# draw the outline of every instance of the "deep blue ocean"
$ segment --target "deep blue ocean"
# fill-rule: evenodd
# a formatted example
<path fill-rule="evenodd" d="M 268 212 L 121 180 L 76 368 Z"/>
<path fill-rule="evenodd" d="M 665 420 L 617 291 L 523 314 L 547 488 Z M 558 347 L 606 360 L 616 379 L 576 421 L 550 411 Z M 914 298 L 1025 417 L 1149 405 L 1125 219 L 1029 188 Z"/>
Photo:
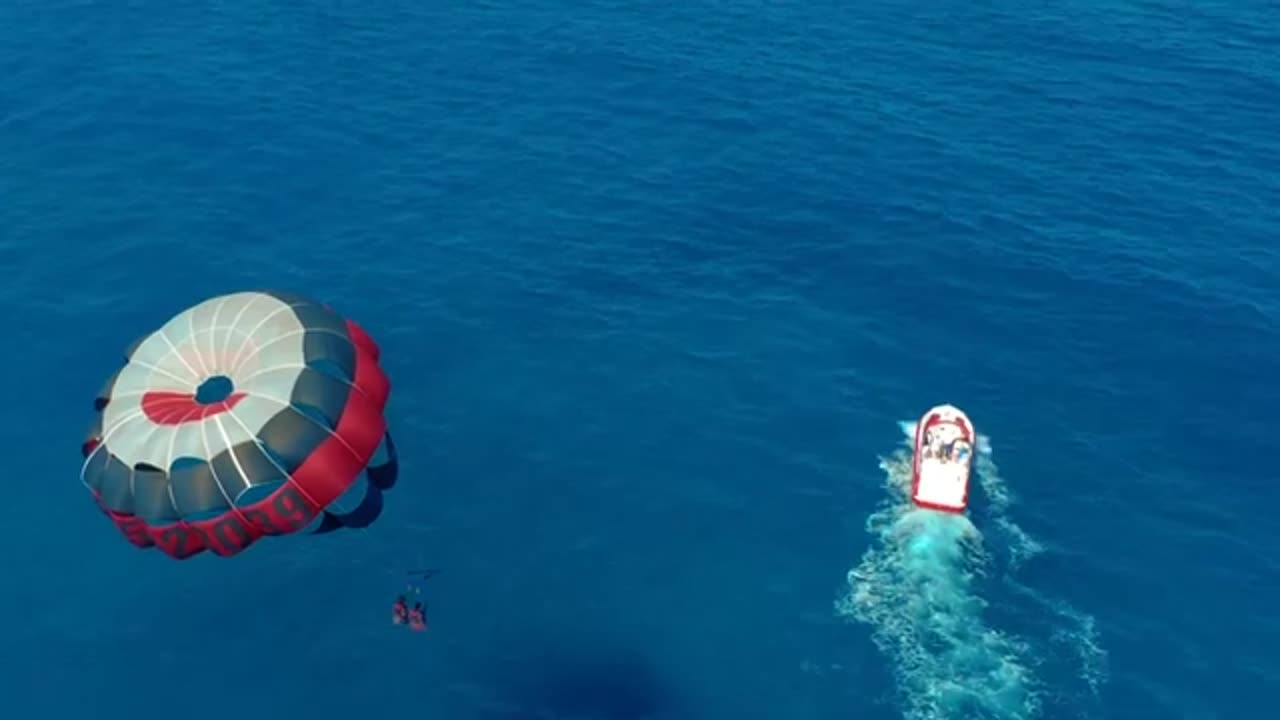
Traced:
<path fill-rule="evenodd" d="M 756 2 L 208 2 L 13 0 L 0 4 L 0 301 L 6 324 L 0 433 L 6 459 L 0 533 L 5 553 L 0 686 L 4 717 L 55 720 L 301 718 L 509 720 L 1268 718 L 1280 679 L 1280 483 L 1275 424 L 1280 388 L 1280 8 L 1270 2 Z M 260 287 L 314 295 L 361 323 L 382 346 L 404 475 L 371 529 L 264 541 L 230 560 L 205 554 L 183 562 L 126 543 L 77 480 L 95 393 L 134 339 L 207 296 Z M 943 401 L 963 407 L 984 437 L 968 519 L 909 511 L 901 492 L 908 425 Z M 443 568 L 428 584 L 431 631 L 413 635 L 387 620 L 406 568 Z"/>

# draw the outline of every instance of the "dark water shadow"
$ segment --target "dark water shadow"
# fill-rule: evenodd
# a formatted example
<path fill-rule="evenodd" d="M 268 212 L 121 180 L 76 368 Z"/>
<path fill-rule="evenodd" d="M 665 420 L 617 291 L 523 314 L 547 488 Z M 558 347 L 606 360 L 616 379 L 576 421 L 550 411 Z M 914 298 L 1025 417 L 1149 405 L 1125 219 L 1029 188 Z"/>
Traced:
<path fill-rule="evenodd" d="M 682 720 L 691 717 L 686 704 L 647 653 L 630 644 L 578 636 L 575 640 L 543 633 L 538 637 L 509 637 L 504 655 L 486 660 L 478 669 L 474 681 L 485 688 L 483 701 L 469 701 L 457 716 L 486 720 Z"/>

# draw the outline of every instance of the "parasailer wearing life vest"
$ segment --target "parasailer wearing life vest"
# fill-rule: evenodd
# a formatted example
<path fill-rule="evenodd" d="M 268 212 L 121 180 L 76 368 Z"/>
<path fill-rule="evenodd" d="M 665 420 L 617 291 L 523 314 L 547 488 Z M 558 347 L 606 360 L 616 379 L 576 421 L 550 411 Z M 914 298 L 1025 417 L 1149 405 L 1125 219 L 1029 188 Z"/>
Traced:
<path fill-rule="evenodd" d="M 410 609 L 408 605 L 407 596 L 412 595 L 419 599 L 422 595 L 422 584 L 429 578 L 437 574 L 437 569 L 411 571 L 406 574 L 409 578 L 407 592 L 399 595 L 393 604 L 393 624 L 408 625 L 411 630 L 421 632 L 427 630 L 426 604 L 418 599 Z"/>
<path fill-rule="evenodd" d="M 420 632 L 427 630 L 427 624 L 425 608 L 422 602 L 416 602 L 414 606 L 408 613 L 408 624 L 411 630 Z"/>

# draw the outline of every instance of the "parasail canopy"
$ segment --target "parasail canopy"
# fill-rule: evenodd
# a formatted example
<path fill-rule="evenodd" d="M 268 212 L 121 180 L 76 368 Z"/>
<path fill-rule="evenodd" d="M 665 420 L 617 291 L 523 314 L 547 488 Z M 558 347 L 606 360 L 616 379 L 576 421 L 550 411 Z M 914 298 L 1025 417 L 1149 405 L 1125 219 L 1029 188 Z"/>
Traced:
<path fill-rule="evenodd" d="M 174 558 L 187 558 L 206 549 L 223 556 L 233 556 L 264 536 L 368 526 L 382 511 L 382 492 L 395 484 L 399 460 L 383 414 L 390 392 L 389 380 L 379 365 L 379 348 L 361 327 L 313 299 L 280 292 L 242 292 L 211 298 L 174 316 L 157 331 L 140 339 L 127 354 L 124 366 L 109 380 L 94 402 L 98 415 L 85 443 L 82 481 L 129 541 L 140 547 L 155 546 Z"/>

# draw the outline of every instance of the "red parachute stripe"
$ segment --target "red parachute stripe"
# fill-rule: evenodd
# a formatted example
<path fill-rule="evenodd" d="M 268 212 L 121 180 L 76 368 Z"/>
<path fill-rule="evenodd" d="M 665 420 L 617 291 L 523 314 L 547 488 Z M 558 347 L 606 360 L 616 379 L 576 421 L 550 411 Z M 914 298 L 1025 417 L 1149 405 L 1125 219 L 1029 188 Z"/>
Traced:
<path fill-rule="evenodd" d="M 175 426 L 188 422 L 197 422 L 233 409 L 247 394 L 240 391 L 233 393 L 224 400 L 216 403 L 202 404 L 197 402 L 194 394 L 166 391 L 148 391 L 141 397 L 141 407 L 147 418 L 155 424 Z"/>
<path fill-rule="evenodd" d="M 347 327 L 357 349 L 354 385 L 333 435 L 319 445 L 293 474 L 290 482 L 309 500 L 317 513 L 349 489 L 353 479 L 361 473 L 370 461 L 386 431 L 386 423 L 383 413 L 389 394 L 389 379 L 377 363 L 377 346 L 355 322 L 347 320 Z"/>

